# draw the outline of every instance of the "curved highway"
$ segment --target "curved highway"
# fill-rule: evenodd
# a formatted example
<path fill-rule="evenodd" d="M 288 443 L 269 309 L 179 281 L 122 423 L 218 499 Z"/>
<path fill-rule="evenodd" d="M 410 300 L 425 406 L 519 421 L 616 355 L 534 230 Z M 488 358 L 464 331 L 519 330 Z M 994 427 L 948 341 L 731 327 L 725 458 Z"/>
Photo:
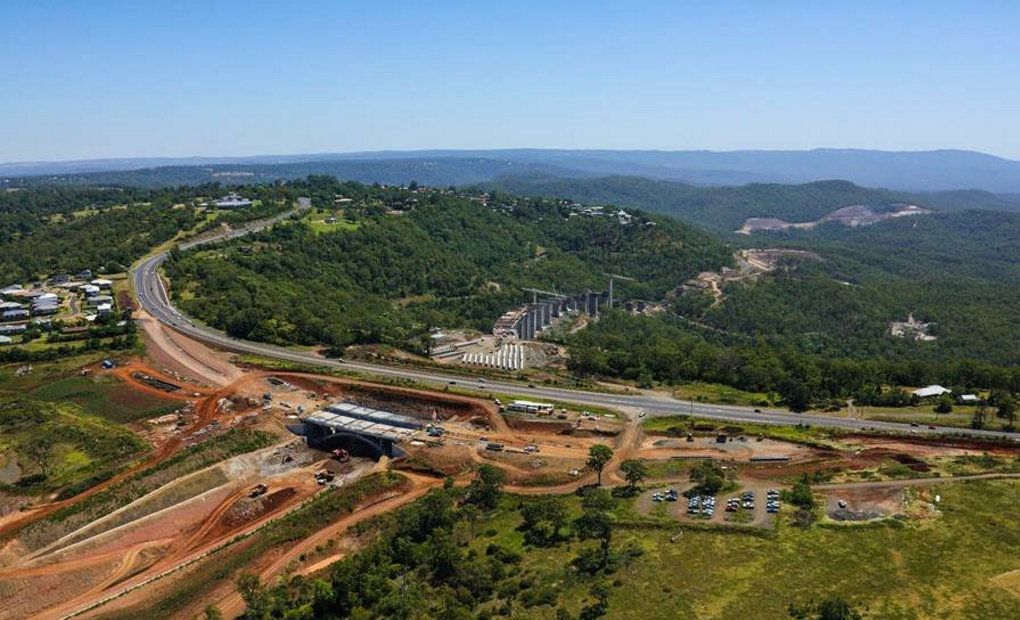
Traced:
<path fill-rule="evenodd" d="M 598 407 L 627 407 L 641 410 L 651 416 L 690 414 L 700 417 L 741 422 L 792 425 L 803 423 L 819 426 L 860 430 L 874 430 L 927 435 L 949 434 L 976 437 L 1019 439 L 1016 435 L 1007 436 L 995 431 L 945 427 L 912 427 L 907 424 L 798 414 L 783 410 L 753 408 L 688 402 L 646 393 L 624 395 L 526 385 L 503 381 L 465 378 L 428 369 L 403 368 L 377 364 L 329 359 L 314 354 L 256 342 L 237 339 L 204 325 L 197 324 L 174 307 L 157 270 L 167 257 L 167 252 L 160 252 L 142 260 L 130 271 L 139 304 L 154 318 L 169 327 L 192 338 L 223 349 L 305 364 L 336 368 L 376 375 L 407 379 L 434 386 L 456 385 L 477 390 L 497 392 L 525 398 L 554 400 Z M 245 235 L 265 228 L 297 212 L 310 207 L 310 199 L 300 197 L 297 209 L 266 220 L 255 222 L 229 232 L 180 244 L 180 249 L 188 249 Z"/>

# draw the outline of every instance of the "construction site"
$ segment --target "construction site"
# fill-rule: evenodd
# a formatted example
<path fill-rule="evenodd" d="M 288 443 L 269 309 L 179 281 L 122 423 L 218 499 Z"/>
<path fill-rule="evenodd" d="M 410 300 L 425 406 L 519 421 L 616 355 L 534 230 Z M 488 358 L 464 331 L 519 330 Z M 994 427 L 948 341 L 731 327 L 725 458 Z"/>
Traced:
<path fill-rule="evenodd" d="M 806 435 L 802 441 L 766 436 L 762 429 L 693 420 L 651 425 L 640 410 L 599 410 L 538 400 L 501 401 L 490 396 L 400 387 L 334 376 L 250 367 L 142 317 L 149 356 L 89 367 L 89 373 L 121 381 L 124 391 L 156 394 L 179 404 L 175 413 L 136 422 L 132 427 L 152 445 L 145 458 L 83 492 L 66 498 L 49 496 L 0 514 L 0 618 L 129 617 L 180 588 L 197 588 L 172 616 L 198 617 L 207 605 L 215 605 L 229 618 L 245 610 L 230 570 L 214 580 L 206 576 L 225 558 L 245 558 L 243 567 L 267 582 L 282 574 L 315 574 L 364 544 L 353 526 L 412 501 L 449 479 L 466 485 L 480 463 L 495 465 L 506 474 L 506 491 L 523 495 L 567 494 L 596 481 L 598 473 L 587 466 L 589 449 L 601 443 L 615 452 L 601 474 L 603 485 L 623 486 L 622 461 L 640 458 L 648 467 L 648 482 L 633 504 L 635 513 L 691 525 L 703 522 L 734 528 L 772 528 L 783 513 L 774 497 L 805 473 L 817 477 L 831 519 L 865 522 L 901 515 L 927 517 L 910 489 L 958 475 L 1016 475 L 972 466 L 980 458 L 1008 464 L 1018 457 L 1017 447 L 978 442 L 906 440 L 864 433 L 854 436 Z M 286 515 L 300 515 L 308 503 L 374 479 L 390 482 L 359 494 L 351 509 L 312 526 L 307 537 L 261 548 L 261 534 Z M 720 464 L 730 482 L 719 502 L 753 507 L 708 513 L 709 499 L 699 499 L 697 514 L 671 502 L 692 488 L 688 471 L 702 460 Z M 242 449 L 223 451 L 246 436 Z M 529 308 L 538 323 L 545 310 Z"/>
<path fill-rule="evenodd" d="M 631 281 L 635 279 L 622 275 L 608 274 L 608 290 L 600 292 L 587 290 L 571 295 L 533 288 L 523 288 L 533 296 L 530 302 L 507 311 L 496 320 L 489 336 L 462 337 L 440 332 L 432 334 L 438 345 L 431 352 L 433 360 L 502 371 L 519 371 L 529 367 L 547 366 L 564 357 L 566 351 L 537 342 L 544 333 L 565 322 L 571 323 L 570 331 L 581 329 L 591 320 L 596 320 L 601 313 L 617 304 L 615 297 L 615 284 L 616 280 Z M 656 312 L 660 305 L 638 300 L 629 300 L 620 305 L 627 311 L 635 313 Z"/>

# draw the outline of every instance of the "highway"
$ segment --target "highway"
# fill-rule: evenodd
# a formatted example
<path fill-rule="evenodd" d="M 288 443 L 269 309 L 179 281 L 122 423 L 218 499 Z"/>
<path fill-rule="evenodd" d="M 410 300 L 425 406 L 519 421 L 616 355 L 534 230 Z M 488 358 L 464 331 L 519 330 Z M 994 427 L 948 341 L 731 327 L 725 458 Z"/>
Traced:
<path fill-rule="evenodd" d="M 607 408 L 624 407 L 641 410 L 649 416 L 692 414 L 699 417 L 740 422 L 791 425 L 806 423 L 816 426 L 860 430 L 873 430 L 918 435 L 959 435 L 971 437 L 1004 438 L 1020 442 L 1020 436 L 1004 434 L 996 431 L 946 427 L 913 427 L 907 424 L 794 413 L 785 410 L 752 408 L 681 401 L 655 394 L 639 392 L 628 395 L 556 388 L 446 374 L 432 369 L 419 369 L 324 358 L 314 354 L 261 343 L 234 338 L 207 326 L 197 324 L 174 307 L 158 274 L 159 267 L 167 259 L 167 252 L 161 252 L 144 259 L 130 271 L 139 304 L 151 316 L 165 325 L 187 336 L 222 349 L 304 364 L 343 369 L 373 375 L 406 379 L 437 387 L 452 385 L 469 389 L 507 394 L 523 398 L 553 400 Z M 181 249 L 188 249 L 245 235 L 265 228 L 296 212 L 310 207 L 310 199 L 300 197 L 297 209 L 266 220 L 255 222 L 229 232 L 181 244 Z"/>

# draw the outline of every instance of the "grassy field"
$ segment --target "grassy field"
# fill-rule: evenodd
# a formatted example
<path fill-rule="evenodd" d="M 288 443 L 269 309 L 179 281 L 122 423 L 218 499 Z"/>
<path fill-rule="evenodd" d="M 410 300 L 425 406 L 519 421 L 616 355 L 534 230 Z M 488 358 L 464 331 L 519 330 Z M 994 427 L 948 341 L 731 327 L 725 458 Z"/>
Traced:
<path fill-rule="evenodd" d="M 172 411 L 179 407 L 179 402 L 132 389 L 112 376 L 80 375 L 80 369 L 110 357 L 116 359 L 126 352 L 113 353 L 100 351 L 56 361 L 31 364 L 32 371 L 19 376 L 16 371 L 23 364 L 9 364 L 0 366 L 0 394 L 12 397 L 26 397 L 36 400 L 57 403 L 72 403 L 79 406 L 87 413 L 120 423 L 126 423 L 158 416 Z"/>
<path fill-rule="evenodd" d="M 673 397 L 679 400 L 749 406 L 770 406 L 770 396 L 765 393 L 744 391 L 727 385 L 695 382 L 680 386 L 673 391 Z"/>
<path fill-rule="evenodd" d="M 24 400 L 13 400 L 0 404 L 0 453 L 5 455 L 3 460 L 9 463 L 13 457 L 21 470 L 19 479 L 7 489 L 17 492 L 39 493 L 77 486 L 106 477 L 146 450 L 147 444 L 131 432 L 102 418 L 91 415 L 74 404 L 64 403 L 46 403 Z"/>
<path fill-rule="evenodd" d="M 638 546 L 644 553 L 607 578 L 612 584 L 608 617 L 626 619 L 721 618 L 774 619 L 787 617 L 787 605 L 839 596 L 868 611 L 868 618 L 897 619 L 934 618 L 1018 618 L 1020 614 L 1017 598 L 990 580 L 996 576 L 1020 568 L 1016 549 L 1020 542 L 1020 522 L 1011 516 L 1020 502 L 1020 481 L 987 481 L 938 485 L 934 491 L 942 495 L 941 517 L 924 521 L 861 527 L 813 527 L 805 530 L 781 523 L 773 536 L 687 527 L 675 544 L 669 541 L 677 528 L 632 526 L 617 528 L 613 547 Z M 495 517 L 478 522 L 476 530 L 483 533 L 471 545 L 481 551 L 492 541 L 523 554 L 522 571 L 534 575 L 532 583 L 554 584 L 559 595 L 557 605 L 516 610 L 512 617 L 553 619 L 558 605 L 576 615 L 587 599 L 590 582 L 563 568 L 583 544 L 577 542 L 548 549 L 524 547 L 522 534 L 515 529 L 520 521 L 517 511 L 505 510 Z"/>
<path fill-rule="evenodd" d="M 724 429 L 731 434 L 738 433 L 748 436 L 760 436 L 774 439 L 824 447 L 829 447 L 845 435 L 839 430 L 807 425 L 795 426 L 728 422 L 685 416 L 665 416 L 647 419 L 642 424 L 643 429 L 650 432 L 665 433 L 672 428 L 678 428 L 683 432 L 711 432 Z"/>
<path fill-rule="evenodd" d="M 155 395 L 134 390 L 124 385 L 119 379 L 109 376 L 85 376 L 76 375 L 62 378 L 39 387 L 31 392 L 31 396 L 39 400 L 54 402 L 72 402 L 80 406 L 89 413 L 120 423 L 126 423 L 158 416 L 175 411 L 180 405 L 179 401 L 161 398 Z"/>

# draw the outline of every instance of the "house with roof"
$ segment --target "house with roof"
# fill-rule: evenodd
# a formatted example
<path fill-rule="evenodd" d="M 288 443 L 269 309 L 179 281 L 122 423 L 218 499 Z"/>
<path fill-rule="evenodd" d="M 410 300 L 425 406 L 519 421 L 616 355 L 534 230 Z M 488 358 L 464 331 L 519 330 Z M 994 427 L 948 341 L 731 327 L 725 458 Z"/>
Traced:
<path fill-rule="evenodd" d="M 912 394 L 920 399 L 935 397 L 951 393 L 951 390 L 940 385 L 930 385 L 913 391 Z"/>
<path fill-rule="evenodd" d="M 212 202 L 218 208 L 230 209 L 231 208 L 241 208 L 251 206 L 252 201 L 242 197 L 239 194 L 233 193 Z"/>
<path fill-rule="evenodd" d="M 27 320 L 30 315 L 29 311 L 24 309 L 12 309 L 3 311 L 0 315 L 0 320 L 5 321 L 14 321 Z"/>

